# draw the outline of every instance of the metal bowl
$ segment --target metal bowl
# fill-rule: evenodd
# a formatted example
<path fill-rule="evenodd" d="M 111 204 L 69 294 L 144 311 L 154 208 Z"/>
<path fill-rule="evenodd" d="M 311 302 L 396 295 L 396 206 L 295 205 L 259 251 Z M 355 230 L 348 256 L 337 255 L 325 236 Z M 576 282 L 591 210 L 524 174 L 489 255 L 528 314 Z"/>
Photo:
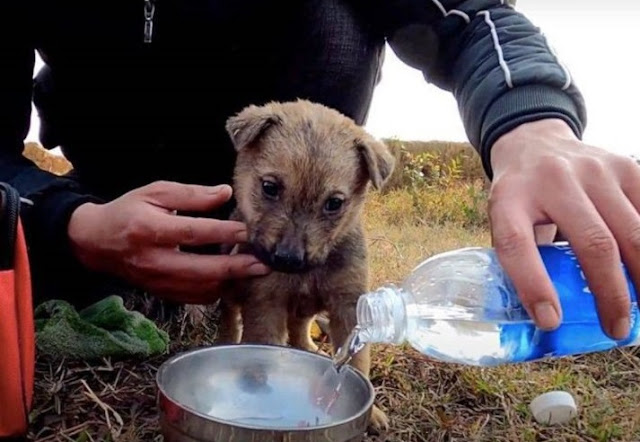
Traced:
<path fill-rule="evenodd" d="M 339 442 L 358 442 L 362 440 L 368 426 L 374 399 L 374 390 L 369 380 L 351 366 L 347 366 L 340 393 L 328 413 L 314 404 L 318 397 L 312 393 L 322 376 L 332 363 L 330 358 L 294 348 L 268 345 L 223 345 L 189 351 L 173 357 L 162 364 L 157 373 L 158 401 L 162 431 L 166 442 L 220 441 Z"/>

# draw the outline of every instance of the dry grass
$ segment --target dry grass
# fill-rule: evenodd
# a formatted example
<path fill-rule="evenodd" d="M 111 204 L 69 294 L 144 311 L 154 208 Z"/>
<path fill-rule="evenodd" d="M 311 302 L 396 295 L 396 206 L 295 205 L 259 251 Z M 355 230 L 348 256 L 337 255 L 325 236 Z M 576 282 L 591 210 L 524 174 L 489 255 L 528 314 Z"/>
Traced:
<path fill-rule="evenodd" d="M 377 391 L 378 401 L 391 417 L 392 426 L 388 434 L 368 437 L 367 441 L 411 442 L 422 441 L 640 441 L 640 351 L 618 350 L 562 360 L 488 369 L 438 363 L 420 355 L 412 349 L 376 346 L 374 352 L 372 379 Z M 32 438 L 41 441 L 109 441 L 160 441 L 155 403 L 154 373 L 168 355 L 144 361 L 102 361 L 98 363 L 38 361 L 36 406 L 33 413 Z M 470 245 L 489 245 L 490 237 L 486 227 L 469 228 L 458 222 L 425 223 L 416 212 L 409 210 L 412 200 L 406 191 L 398 190 L 383 195 L 373 194 L 368 202 L 366 224 L 369 239 L 372 286 L 399 281 L 423 258 L 442 251 Z M 580 406 L 578 418 L 565 426 L 545 427 L 534 422 L 526 406 L 535 396 L 552 389 L 563 389 L 572 393 Z M 164 325 L 172 337 L 172 352 L 209 344 L 216 330 L 193 329 L 190 325 L 178 322 Z"/>
<path fill-rule="evenodd" d="M 429 360 L 411 349 L 377 346 L 373 378 L 382 406 L 391 413 L 393 430 L 383 438 L 369 440 L 402 441 L 593 441 L 640 441 L 640 351 L 618 350 L 557 361 L 508 366 L 489 369 L 444 364 Z M 388 222 L 398 218 L 388 212 L 406 197 L 399 192 L 384 196 L 374 195 L 369 204 L 367 230 L 369 235 L 373 286 L 400 280 L 425 257 L 451 249 L 473 245 L 490 246 L 490 237 L 486 228 L 471 230 L 452 225 L 429 227 L 408 219 L 404 223 Z M 534 397 L 552 389 L 564 389 L 574 394 L 580 408 L 579 418 L 563 427 L 547 427 L 536 424 L 526 407 Z M 386 199 L 384 208 L 381 203 L 382 198 Z"/>

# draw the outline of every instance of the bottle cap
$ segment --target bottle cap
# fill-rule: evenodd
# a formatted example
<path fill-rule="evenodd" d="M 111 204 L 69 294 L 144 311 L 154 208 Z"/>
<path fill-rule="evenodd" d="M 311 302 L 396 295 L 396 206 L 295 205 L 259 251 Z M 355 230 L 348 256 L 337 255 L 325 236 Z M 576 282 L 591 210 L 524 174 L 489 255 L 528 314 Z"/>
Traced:
<path fill-rule="evenodd" d="M 572 419 L 577 413 L 577 406 L 575 400 L 568 392 L 560 391 L 551 391 L 538 396 L 530 404 L 529 408 L 538 423 L 548 424 L 552 425 L 565 423 Z"/>

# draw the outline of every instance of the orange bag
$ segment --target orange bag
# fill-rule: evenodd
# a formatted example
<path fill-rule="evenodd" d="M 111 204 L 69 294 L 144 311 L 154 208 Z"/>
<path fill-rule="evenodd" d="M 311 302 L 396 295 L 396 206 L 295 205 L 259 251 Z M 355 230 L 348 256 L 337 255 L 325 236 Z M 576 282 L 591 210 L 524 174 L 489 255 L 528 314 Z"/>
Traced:
<path fill-rule="evenodd" d="M 35 365 L 35 338 L 30 271 L 27 248 L 20 218 L 21 201 L 18 193 L 12 186 L 0 182 L 0 438 L 24 438 L 28 432 L 29 414 L 32 406 Z"/>

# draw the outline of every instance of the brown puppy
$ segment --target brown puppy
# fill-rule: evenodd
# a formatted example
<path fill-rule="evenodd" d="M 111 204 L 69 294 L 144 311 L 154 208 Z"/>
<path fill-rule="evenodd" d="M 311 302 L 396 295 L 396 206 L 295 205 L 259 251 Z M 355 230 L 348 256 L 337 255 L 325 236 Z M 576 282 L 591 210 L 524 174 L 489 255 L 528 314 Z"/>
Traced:
<path fill-rule="evenodd" d="M 341 346 L 356 323 L 357 298 L 368 290 L 368 271 L 367 250 L 361 217 L 366 192 L 370 182 L 379 189 L 394 170 L 394 158 L 383 143 L 376 140 L 350 119 L 334 110 L 315 103 L 300 101 L 281 103 L 273 102 L 260 107 L 250 106 L 228 120 L 226 127 L 238 153 L 234 179 L 234 189 L 237 206 L 232 218 L 247 223 L 249 241 L 240 250 L 255 254 L 275 271 L 265 277 L 240 281 L 234 286 L 232 294 L 221 301 L 222 314 L 219 341 L 230 343 L 258 343 L 293 346 L 314 352 L 319 350 L 310 338 L 310 326 L 316 314 L 327 311 L 330 322 L 330 336 L 334 350 Z M 370 350 L 367 345 L 350 363 L 368 377 L 370 368 Z M 374 407 L 371 424 L 378 429 L 387 428 L 388 419 L 380 409 Z"/>

